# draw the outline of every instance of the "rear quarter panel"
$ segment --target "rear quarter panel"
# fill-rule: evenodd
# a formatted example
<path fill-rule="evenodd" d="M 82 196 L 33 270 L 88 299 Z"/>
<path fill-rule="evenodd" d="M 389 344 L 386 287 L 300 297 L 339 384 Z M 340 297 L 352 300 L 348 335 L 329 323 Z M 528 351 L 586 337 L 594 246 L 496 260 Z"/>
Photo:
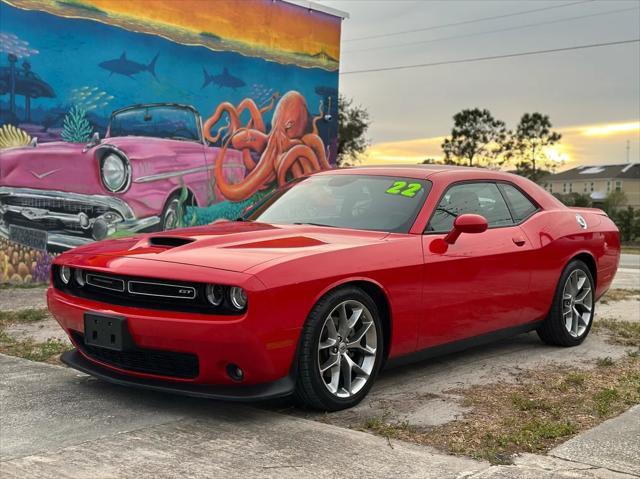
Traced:
<path fill-rule="evenodd" d="M 610 286 L 619 262 L 620 246 L 618 230 L 611 220 L 606 216 L 586 210 L 576 211 L 568 209 L 562 209 L 542 211 L 536 214 L 523 224 L 522 228 L 534 248 L 528 253 L 532 255 L 532 264 L 536 265 L 531 277 L 531 305 L 539 319 L 544 318 L 548 312 L 561 274 L 565 266 L 575 257 L 582 254 L 590 255 L 596 265 L 596 298 L 600 297 Z M 587 220 L 587 229 L 582 229 L 576 219 L 577 212 Z"/>

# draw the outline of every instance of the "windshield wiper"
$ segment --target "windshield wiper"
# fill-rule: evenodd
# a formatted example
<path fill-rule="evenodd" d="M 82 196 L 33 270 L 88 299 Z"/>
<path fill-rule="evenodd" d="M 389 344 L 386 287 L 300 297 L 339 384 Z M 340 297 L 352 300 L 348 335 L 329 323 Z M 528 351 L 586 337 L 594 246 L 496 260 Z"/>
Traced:
<path fill-rule="evenodd" d="M 317 223 L 307 222 L 295 222 L 292 224 L 297 225 L 308 225 L 322 227 L 327 227 L 334 228 L 337 226 L 331 225 Z"/>
<path fill-rule="evenodd" d="M 443 207 L 438 207 L 437 206 L 436 211 L 441 211 L 450 215 L 454 217 L 455 219 L 458 215 L 458 214 L 450 210 Z"/>

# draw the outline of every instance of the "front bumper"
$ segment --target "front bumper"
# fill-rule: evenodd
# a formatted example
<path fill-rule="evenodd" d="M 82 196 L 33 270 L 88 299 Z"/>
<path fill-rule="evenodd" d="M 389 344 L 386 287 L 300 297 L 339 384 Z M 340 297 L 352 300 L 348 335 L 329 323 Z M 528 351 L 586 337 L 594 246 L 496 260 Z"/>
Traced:
<path fill-rule="evenodd" d="M 73 367 L 109 381 L 140 387 L 168 390 L 182 394 L 245 400 L 288 395 L 293 391 L 292 381 L 288 379 L 294 362 L 299 329 L 285 329 L 270 320 L 270 306 L 256 292 L 249 310 L 241 315 L 228 316 L 149 309 L 110 304 L 69 295 L 51 287 L 46 291 L 49 310 L 71 339 L 78 350 L 74 356 L 67 355 L 65 359 Z M 118 365 L 123 363 L 105 361 L 85 349 L 84 344 L 75 343 L 84 329 L 84 315 L 88 312 L 126 317 L 128 331 L 137 350 L 151 350 L 160 354 L 197 355 L 197 373 L 192 376 L 178 376 L 162 372 L 149 373 Z M 244 371 L 242 382 L 234 381 L 227 372 L 228 365 L 236 365 Z M 252 287 L 249 283 L 246 287 L 250 292 Z"/>
<path fill-rule="evenodd" d="M 0 236 L 23 243 L 24 233 L 35 229 L 34 236 L 39 232 L 46 232 L 46 244 L 49 249 L 57 248 L 66 249 L 82 245 L 105 237 L 116 232 L 135 233 L 157 225 L 160 221 L 160 216 L 151 216 L 143 218 L 136 218 L 134 213 L 127 203 L 119 198 L 101 195 L 88 195 L 69 192 L 8 187 L 2 186 L 0 190 Z M 11 226 L 22 227 L 21 235 L 12 235 Z M 34 243 L 25 245 L 34 247 Z"/>
<path fill-rule="evenodd" d="M 78 350 L 74 349 L 65 353 L 61 357 L 62 362 L 73 368 L 102 380 L 119 385 L 161 392 L 188 396 L 241 402 L 263 400 L 288 396 L 292 394 L 294 389 L 294 380 L 288 376 L 270 383 L 246 386 L 204 385 L 189 383 L 174 383 L 152 379 L 132 377 L 104 367 L 84 357 Z"/>

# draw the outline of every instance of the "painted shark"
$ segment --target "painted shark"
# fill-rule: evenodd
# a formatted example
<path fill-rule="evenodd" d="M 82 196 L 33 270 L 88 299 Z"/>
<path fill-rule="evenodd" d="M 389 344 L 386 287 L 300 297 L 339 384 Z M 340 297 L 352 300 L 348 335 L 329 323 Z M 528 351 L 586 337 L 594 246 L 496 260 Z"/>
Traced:
<path fill-rule="evenodd" d="M 150 73 L 156 78 L 155 68 L 159 53 L 154 57 L 148 65 L 143 64 L 127 59 L 125 51 L 119 58 L 105 61 L 99 64 L 100 67 L 110 72 L 110 74 L 119 74 L 131 78 L 135 75 L 143 71 L 147 71 Z"/>
<path fill-rule="evenodd" d="M 220 88 L 224 87 L 228 87 L 234 90 L 246 86 L 245 82 L 239 78 L 231 75 L 226 67 L 224 68 L 222 73 L 218 75 L 210 75 L 203 66 L 204 81 L 202 87 L 203 89 L 210 84 L 215 84 Z"/>

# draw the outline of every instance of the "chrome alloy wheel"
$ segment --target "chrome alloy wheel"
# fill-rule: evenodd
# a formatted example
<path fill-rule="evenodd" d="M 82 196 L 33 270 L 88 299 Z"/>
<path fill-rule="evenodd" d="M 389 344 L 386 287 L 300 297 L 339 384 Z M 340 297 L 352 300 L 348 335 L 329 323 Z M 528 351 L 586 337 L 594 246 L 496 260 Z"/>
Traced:
<path fill-rule="evenodd" d="M 581 337 L 587 329 L 592 318 L 593 300 L 593 290 L 591 282 L 584 271 L 577 269 L 570 274 L 565 283 L 563 291 L 562 308 L 562 316 L 564 325 L 567 331 L 572 337 L 577 338 Z"/>
<path fill-rule="evenodd" d="M 373 371 L 377 355 L 377 338 L 378 334 L 375 323 L 369 310 L 360 301 L 348 300 L 337 305 L 326 318 L 320 336 L 318 346 L 318 366 L 321 378 L 327 389 L 334 395 L 341 398 L 347 398 L 356 394 L 366 385 Z"/>

